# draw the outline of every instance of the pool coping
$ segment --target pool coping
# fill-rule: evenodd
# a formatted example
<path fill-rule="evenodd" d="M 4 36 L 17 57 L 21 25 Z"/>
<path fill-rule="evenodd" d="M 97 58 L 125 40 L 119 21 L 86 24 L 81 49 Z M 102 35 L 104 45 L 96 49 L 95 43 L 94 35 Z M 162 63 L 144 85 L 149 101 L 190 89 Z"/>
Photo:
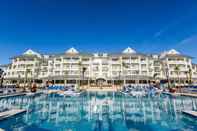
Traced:
<path fill-rule="evenodd" d="M 185 93 L 172 93 L 168 92 L 164 92 L 162 93 L 167 95 L 174 96 L 184 96 L 197 98 L 197 94 Z"/>
<path fill-rule="evenodd" d="M 0 121 L 4 120 L 17 115 L 21 114 L 26 112 L 28 110 L 22 109 L 10 109 L 12 110 L 5 111 L 0 113 Z"/>
<path fill-rule="evenodd" d="M 191 111 L 183 110 L 182 113 L 193 117 L 196 118 L 197 118 L 197 111 Z"/>
<path fill-rule="evenodd" d="M 4 95 L 0 96 L 0 99 L 3 98 L 11 97 L 20 96 L 26 95 L 26 93 L 15 93 L 17 94 Z"/>

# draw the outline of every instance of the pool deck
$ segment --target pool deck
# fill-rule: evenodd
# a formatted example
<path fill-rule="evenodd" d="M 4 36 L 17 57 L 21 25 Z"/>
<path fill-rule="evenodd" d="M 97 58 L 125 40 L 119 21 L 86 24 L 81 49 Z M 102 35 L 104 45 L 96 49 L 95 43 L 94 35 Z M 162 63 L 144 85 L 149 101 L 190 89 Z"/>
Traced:
<path fill-rule="evenodd" d="M 190 116 L 197 118 L 197 111 L 182 111 L 182 113 L 183 113 Z"/>
<path fill-rule="evenodd" d="M 39 91 L 34 93 L 28 92 L 21 92 L 9 94 L 0 95 L 0 99 L 3 98 L 11 97 L 22 96 L 26 95 L 29 96 L 33 96 L 44 93 L 40 91 Z"/>
<path fill-rule="evenodd" d="M 11 117 L 25 112 L 27 111 L 23 109 L 10 109 L 12 110 L 5 111 L 0 113 L 0 120 L 3 120 Z"/>
<path fill-rule="evenodd" d="M 197 98 L 197 94 L 187 93 L 174 93 L 166 92 L 162 92 L 165 94 L 172 96 L 182 96 L 193 97 Z"/>
<path fill-rule="evenodd" d="M 188 96 L 193 97 L 197 97 L 197 94 L 185 93 L 181 93 L 181 96 Z"/>
<path fill-rule="evenodd" d="M 25 93 L 25 95 L 30 96 L 35 96 L 43 93 L 44 92 L 39 92 L 31 93 L 33 92 L 29 92 Z"/>
<path fill-rule="evenodd" d="M 86 91 L 93 92 L 98 92 L 96 91 L 103 92 L 116 92 L 117 90 L 118 89 L 110 88 L 106 89 L 105 87 L 105 89 L 97 88 L 89 88 L 87 89 L 86 90 Z"/>
<path fill-rule="evenodd" d="M 1 95 L 0 98 L 12 97 L 19 96 L 26 95 L 26 93 L 16 93 L 14 94 L 10 94 L 6 95 L 8 94 L 4 95 Z"/>

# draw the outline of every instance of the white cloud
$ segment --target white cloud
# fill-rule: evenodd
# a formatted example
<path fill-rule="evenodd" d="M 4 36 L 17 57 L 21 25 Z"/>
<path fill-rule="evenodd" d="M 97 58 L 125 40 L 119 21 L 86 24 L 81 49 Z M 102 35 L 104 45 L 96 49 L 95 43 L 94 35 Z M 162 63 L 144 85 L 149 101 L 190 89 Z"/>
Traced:
<path fill-rule="evenodd" d="M 182 40 L 177 44 L 175 48 L 179 50 L 184 53 L 184 54 L 189 55 L 193 57 L 194 57 L 194 62 L 197 63 L 197 34 L 195 34 L 193 35 L 188 37 Z"/>
<path fill-rule="evenodd" d="M 193 44 L 191 45 L 195 44 L 197 48 L 197 34 L 194 35 L 190 36 L 184 39 L 178 43 L 178 46 L 189 45 L 190 45 Z"/>

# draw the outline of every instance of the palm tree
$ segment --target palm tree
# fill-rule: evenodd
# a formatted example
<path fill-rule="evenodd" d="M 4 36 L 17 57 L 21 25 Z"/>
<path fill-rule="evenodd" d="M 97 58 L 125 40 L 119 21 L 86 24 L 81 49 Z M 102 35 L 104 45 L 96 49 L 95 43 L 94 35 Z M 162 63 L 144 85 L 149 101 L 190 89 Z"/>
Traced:
<path fill-rule="evenodd" d="M 154 73 L 153 77 L 155 82 L 156 82 L 156 79 L 158 75 L 158 73 Z"/>
<path fill-rule="evenodd" d="M 192 84 L 192 70 L 190 66 L 189 68 L 189 72 L 188 70 L 189 74 L 189 84 Z"/>
<path fill-rule="evenodd" d="M 189 69 L 189 70 L 184 73 L 188 76 L 187 77 L 188 84 L 192 84 L 192 70 L 190 66 Z"/>
<path fill-rule="evenodd" d="M 35 69 L 35 75 L 31 77 L 33 77 L 32 83 L 33 81 L 33 84 L 31 88 L 34 90 L 36 90 L 37 86 L 36 82 L 37 84 L 36 80 L 38 80 L 39 72 L 40 72 L 40 68 L 36 68 L 38 69 Z M 31 74 L 32 76 L 32 71 Z"/>
<path fill-rule="evenodd" d="M 169 74 L 169 70 L 168 66 L 166 62 L 162 62 L 162 64 L 163 70 L 167 80 L 168 85 L 168 89 L 170 89 L 170 83 Z"/>
<path fill-rule="evenodd" d="M 1 78 L 4 72 L 0 67 L 0 78 Z"/>
<path fill-rule="evenodd" d="M 180 76 L 179 78 L 180 74 L 180 66 L 178 65 L 177 64 L 174 68 L 174 70 L 178 78 L 178 82 L 180 85 Z"/>
<path fill-rule="evenodd" d="M 82 73 L 82 62 L 80 60 L 78 64 L 79 66 L 79 77 L 78 84 L 80 87 L 81 82 L 80 84 L 80 80 Z"/>
<path fill-rule="evenodd" d="M 130 68 L 129 67 L 128 64 L 127 64 L 124 62 L 122 62 L 122 66 L 126 69 Z M 126 80 L 124 75 L 124 86 L 126 84 Z"/>
<path fill-rule="evenodd" d="M 82 77 L 83 81 L 85 77 L 85 73 L 87 69 L 88 68 L 84 67 L 82 69 Z"/>
<path fill-rule="evenodd" d="M 85 77 L 85 73 L 87 69 L 86 67 L 82 66 L 82 62 L 80 60 L 79 64 L 80 68 L 79 66 L 80 73 L 80 77 L 82 74 L 82 79 L 83 81 Z M 83 84 L 83 83 L 82 82 L 82 84 Z"/>
<path fill-rule="evenodd" d="M 186 78 L 189 84 L 189 75 L 188 77 L 189 71 L 185 71 Z"/>
<path fill-rule="evenodd" d="M 35 74 L 33 79 L 33 83 L 35 83 L 36 77 L 38 79 L 39 74 L 40 70 L 38 67 L 36 70 L 35 68 Z"/>
<path fill-rule="evenodd" d="M 18 77 L 17 86 L 15 87 L 20 88 L 20 84 L 21 76 L 19 72 Z"/>
<path fill-rule="evenodd" d="M 3 70 L 0 68 L 0 79 L 1 77 L 0 85 L 1 89 L 3 85 L 4 74 L 5 75 Z"/>
<path fill-rule="evenodd" d="M 28 74 L 31 73 L 31 69 L 26 69 L 25 74 L 24 86 L 23 90 L 25 91 L 25 86 L 28 82 Z"/>
<path fill-rule="evenodd" d="M 87 69 L 88 68 L 84 67 L 82 69 L 82 76 L 84 80 L 85 74 L 85 73 Z"/>
<path fill-rule="evenodd" d="M 64 72 L 65 85 L 66 85 L 67 75 L 67 71 Z"/>

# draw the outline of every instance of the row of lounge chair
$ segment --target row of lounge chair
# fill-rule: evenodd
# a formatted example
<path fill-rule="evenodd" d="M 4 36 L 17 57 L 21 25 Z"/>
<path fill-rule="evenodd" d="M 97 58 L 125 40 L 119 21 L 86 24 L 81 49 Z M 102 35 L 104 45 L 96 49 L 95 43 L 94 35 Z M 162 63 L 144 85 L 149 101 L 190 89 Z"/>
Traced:
<path fill-rule="evenodd" d="M 4 107 L 0 107 L 0 113 L 3 112 L 10 110 L 9 109 Z"/>
<path fill-rule="evenodd" d="M 147 95 L 151 95 L 151 96 L 156 94 L 158 91 L 155 87 L 146 85 L 141 85 L 143 86 L 137 85 L 128 85 L 123 87 L 123 91 L 122 92 L 126 94 L 134 95 L 134 96 L 138 95 L 143 96 Z"/>
<path fill-rule="evenodd" d="M 123 89 L 127 89 L 138 90 L 146 90 L 149 89 L 147 90 L 154 88 L 153 86 L 147 85 L 140 85 L 142 86 L 138 85 L 126 85 L 128 86 L 124 86 Z"/>
<path fill-rule="evenodd" d="M 49 90 L 60 90 L 65 91 L 70 89 L 74 90 L 75 89 L 75 85 L 62 86 L 52 85 L 53 86 L 49 86 L 48 89 Z"/>
<path fill-rule="evenodd" d="M 192 88 L 197 89 L 197 86 L 195 85 L 196 86 L 192 85 L 190 86 L 185 86 L 185 88 Z"/>
<path fill-rule="evenodd" d="M 0 95 L 2 95 L 7 94 L 5 95 L 10 94 L 16 93 L 16 89 L 14 88 L 1 88 L 0 91 Z"/>

